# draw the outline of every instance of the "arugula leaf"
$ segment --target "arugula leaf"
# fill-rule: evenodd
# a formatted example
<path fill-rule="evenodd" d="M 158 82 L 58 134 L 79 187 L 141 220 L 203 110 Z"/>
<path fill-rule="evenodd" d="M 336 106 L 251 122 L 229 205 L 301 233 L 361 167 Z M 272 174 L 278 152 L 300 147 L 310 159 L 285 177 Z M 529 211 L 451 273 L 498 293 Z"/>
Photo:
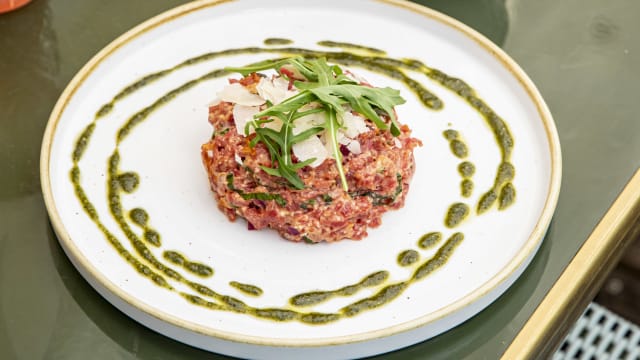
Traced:
<path fill-rule="evenodd" d="M 254 120 L 248 123 L 244 130 L 247 136 L 252 127 L 257 135 L 250 144 L 254 146 L 259 142 L 265 145 L 271 156 L 272 167 L 261 167 L 268 174 L 285 178 L 294 188 L 303 189 L 304 183 L 297 174 L 297 170 L 313 162 L 315 158 L 309 159 L 303 162 L 293 163 L 291 156 L 292 146 L 325 130 L 327 136 L 343 188 L 348 191 L 347 181 L 342 164 L 342 155 L 337 138 L 338 131 L 342 125 L 341 119 L 347 105 L 370 120 L 381 130 L 389 130 L 394 137 L 401 133 L 393 107 L 405 103 L 398 90 L 390 88 L 374 88 L 358 84 L 352 79 L 345 75 L 338 65 L 329 65 L 324 58 L 308 59 L 296 55 L 296 57 L 263 61 L 240 68 L 226 68 L 226 70 L 238 72 L 245 76 L 256 71 L 274 69 L 282 76 L 289 78 L 288 74 L 295 73 L 304 77 L 306 81 L 295 80 L 293 84 L 301 92 L 254 115 Z M 325 123 L 321 126 L 312 128 L 294 136 L 292 130 L 296 119 L 316 112 L 325 112 Z M 269 117 L 275 117 L 282 121 L 280 132 L 261 126 L 270 121 Z M 317 107 L 307 110 L 302 109 L 306 104 L 316 103 Z M 390 119 L 390 125 L 380 116 L 385 115 Z"/>
<path fill-rule="evenodd" d="M 403 98 L 399 95 L 399 91 L 391 88 L 371 88 L 359 85 L 344 84 L 346 85 L 333 85 L 310 89 L 321 101 L 332 106 L 339 114 L 345 111 L 341 105 L 346 101 L 354 110 L 374 122 L 377 127 L 382 130 L 386 130 L 390 128 L 380 117 L 375 110 L 375 107 L 382 110 L 388 115 L 391 120 L 391 131 L 394 136 L 398 136 L 400 133 L 393 107 L 405 102 Z"/>

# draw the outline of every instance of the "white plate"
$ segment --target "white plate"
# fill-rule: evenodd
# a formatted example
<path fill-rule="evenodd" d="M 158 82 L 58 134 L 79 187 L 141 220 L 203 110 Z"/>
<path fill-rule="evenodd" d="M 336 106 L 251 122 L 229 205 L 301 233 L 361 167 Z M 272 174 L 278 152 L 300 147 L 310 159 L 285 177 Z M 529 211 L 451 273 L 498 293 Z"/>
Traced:
<path fill-rule="evenodd" d="M 346 1 L 242 0 L 238 1 L 203 1 L 184 5 L 145 22 L 114 41 L 91 60 L 70 83 L 52 113 L 42 147 L 42 184 L 49 213 L 63 249 L 86 279 L 106 299 L 134 319 L 167 336 L 210 351 L 244 357 L 279 358 L 287 357 L 344 358 L 377 354 L 417 343 L 454 327 L 480 311 L 506 290 L 524 270 L 538 249 L 555 207 L 560 185 L 560 149 L 554 124 L 543 100 L 523 71 L 495 45 L 457 21 L 425 8 L 402 1 Z M 184 277 L 257 308 L 284 308 L 308 312 L 335 313 L 348 304 L 371 296 L 385 286 L 410 279 L 414 271 L 436 253 L 438 248 L 423 250 L 416 245 L 421 235 L 433 231 L 442 232 L 445 239 L 458 230 L 466 236 L 445 265 L 420 281 L 415 281 L 394 300 L 377 308 L 327 324 L 309 325 L 299 321 L 280 322 L 261 319 L 251 315 L 193 305 L 178 294 L 196 292 L 178 281 L 168 280 L 173 290 L 157 286 L 117 253 L 97 224 L 102 224 L 133 257 L 153 270 L 153 266 L 138 256 L 107 208 L 107 159 L 116 147 L 116 132 L 128 118 L 174 88 L 213 69 L 244 64 L 278 54 L 224 56 L 178 69 L 116 102 L 112 111 L 95 122 L 94 114 L 126 86 L 148 74 L 172 67 L 190 57 L 231 48 L 263 47 L 264 38 L 290 38 L 295 47 L 335 52 L 341 49 L 318 46 L 318 41 L 331 40 L 371 46 L 386 51 L 389 58 L 414 58 L 467 82 L 488 105 L 506 121 L 516 143 L 511 158 L 515 168 L 516 202 L 502 212 L 494 208 L 481 215 L 475 213 L 453 230 L 442 223 L 449 204 L 462 201 L 474 208 L 482 194 L 492 186 L 501 153 L 486 121 L 459 96 L 426 77 L 408 71 L 446 104 L 441 112 L 426 109 L 402 83 L 368 70 L 352 69 L 377 85 L 399 88 L 408 103 L 397 108 L 400 120 L 409 125 L 425 145 L 415 151 L 417 170 L 404 208 L 384 214 L 382 226 L 371 230 L 366 240 L 314 245 L 286 242 L 271 231 L 247 231 L 244 221 L 230 223 L 215 206 L 198 149 L 212 134 L 207 119 L 207 105 L 227 80 L 219 78 L 200 83 L 150 114 L 119 145 L 121 172 L 134 171 L 141 177 L 137 191 L 120 196 L 125 211 L 141 206 L 149 212 L 149 226 L 161 234 L 162 246 L 148 248 L 161 263 L 180 272 Z M 312 290 L 331 290 L 353 283 L 378 270 L 389 271 L 386 283 L 307 308 L 288 306 L 290 296 Z M 470 149 L 468 159 L 476 165 L 475 190 L 470 198 L 461 197 L 457 167 L 461 160 L 452 155 L 443 130 L 457 129 Z M 77 197 L 69 173 L 73 166 L 72 153 L 79 135 L 94 120 L 96 126 L 79 164 L 82 188 L 97 212 L 93 222 Z M 216 273 L 207 279 L 194 276 L 162 258 L 164 250 L 176 250 L 195 261 L 210 265 Z M 407 248 L 419 251 L 420 261 L 406 268 L 397 264 L 397 255 Z M 229 285 L 230 280 L 257 285 L 265 292 L 260 297 L 248 296 Z M 143 230 L 129 222 L 132 231 L 140 238 Z"/>

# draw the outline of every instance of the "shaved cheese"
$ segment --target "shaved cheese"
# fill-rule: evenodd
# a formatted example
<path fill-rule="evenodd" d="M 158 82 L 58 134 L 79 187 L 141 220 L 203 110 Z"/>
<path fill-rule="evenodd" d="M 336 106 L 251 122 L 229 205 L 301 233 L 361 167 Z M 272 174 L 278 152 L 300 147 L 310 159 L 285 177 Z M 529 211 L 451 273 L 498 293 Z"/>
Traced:
<path fill-rule="evenodd" d="M 215 106 L 219 104 L 220 104 L 221 101 L 220 98 L 217 97 L 211 101 L 207 106 L 210 107 Z"/>
<path fill-rule="evenodd" d="M 323 112 L 318 112 L 301 117 L 295 120 L 294 125 L 292 129 L 292 134 L 296 135 L 302 132 L 311 128 L 324 125 L 325 120 L 325 116 Z"/>
<path fill-rule="evenodd" d="M 329 141 L 327 132 L 322 132 L 320 137 L 321 141 L 322 142 L 326 152 L 328 153 L 328 157 L 333 159 L 334 157 L 333 149 L 331 140 Z M 348 140 L 344 135 L 342 132 L 338 131 L 336 134 L 336 139 L 339 144 L 346 144 Z"/>
<path fill-rule="evenodd" d="M 252 93 L 239 83 L 230 84 L 217 94 L 218 96 L 209 106 L 217 105 L 221 101 L 234 103 L 233 116 L 238 134 L 245 135 L 245 128 L 247 124 L 254 120 L 254 115 L 260 112 L 261 106 L 268 101 L 275 105 L 280 103 L 286 99 L 297 94 L 298 90 L 289 90 L 289 81 L 283 77 L 272 77 L 272 79 L 262 78 L 256 86 L 257 95 Z M 370 130 L 367 125 L 365 118 L 357 114 L 352 113 L 350 107 L 346 107 L 344 112 L 340 116 L 341 127 L 336 134 L 338 143 L 347 147 L 349 151 L 355 154 L 361 154 L 361 145 L 355 138 L 359 135 Z M 298 143 L 292 145 L 293 152 L 301 162 L 313 158 L 317 158 L 310 166 L 317 167 L 328 158 L 333 158 L 333 151 L 330 141 L 327 141 L 327 134 L 324 130 L 320 136 L 312 136 Z M 324 126 L 327 117 L 323 111 L 298 118 L 293 124 L 292 132 L 295 136 L 313 127 Z M 279 132 L 282 126 L 282 120 L 276 117 L 271 117 L 272 121 L 261 125 Z M 307 111 L 320 105 L 316 103 L 311 103 L 303 106 L 300 111 Z M 402 146 L 396 138 L 395 146 Z M 255 133 L 254 129 L 250 126 L 249 133 Z M 235 161 L 239 161 L 237 155 Z"/>
<path fill-rule="evenodd" d="M 238 83 L 233 83 L 228 85 L 220 91 L 217 95 L 220 100 L 237 104 L 247 106 L 256 106 L 264 104 L 265 100 L 261 97 L 257 95 L 252 93 L 242 85 Z"/>
<path fill-rule="evenodd" d="M 283 123 L 279 118 L 275 117 L 270 117 L 270 118 L 272 121 L 266 123 L 261 127 L 272 129 L 276 131 L 280 131 Z"/>
<path fill-rule="evenodd" d="M 341 129 L 347 137 L 351 138 L 355 138 L 360 134 L 370 130 L 369 129 L 366 124 L 365 119 L 361 116 L 352 114 L 351 112 L 344 112 L 342 115 L 343 128 Z"/>
<path fill-rule="evenodd" d="M 280 103 L 284 100 L 298 93 L 298 90 L 288 90 L 289 82 L 285 79 L 281 77 L 277 77 L 270 79 L 262 78 L 256 86 L 257 91 L 259 96 L 270 102 L 275 105 Z"/>
<path fill-rule="evenodd" d="M 338 132 L 336 137 L 339 144 L 346 145 L 352 140 L 348 138 L 342 132 Z"/>
<path fill-rule="evenodd" d="M 260 110 L 260 106 L 250 106 L 240 105 L 236 104 L 233 109 L 233 116 L 236 128 L 237 133 L 241 135 L 245 135 L 245 130 L 246 124 L 252 121 L 255 114 L 257 114 Z M 250 127 L 249 134 L 255 132 L 253 128 L 254 127 Z"/>
<path fill-rule="evenodd" d="M 324 145 L 320 139 L 316 136 L 312 136 L 298 143 L 292 145 L 292 149 L 294 154 L 300 161 L 304 161 L 313 158 L 317 159 L 309 165 L 315 168 L 324 162 L 328 155 L 327 151 Z"/>

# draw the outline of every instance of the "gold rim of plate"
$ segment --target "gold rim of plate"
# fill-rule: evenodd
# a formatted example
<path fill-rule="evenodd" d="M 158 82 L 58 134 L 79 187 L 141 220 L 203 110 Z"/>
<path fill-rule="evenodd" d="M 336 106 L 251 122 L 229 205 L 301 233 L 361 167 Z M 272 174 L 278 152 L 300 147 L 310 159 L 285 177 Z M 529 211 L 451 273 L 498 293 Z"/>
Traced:
<path fill-rule="evenodd" d="M 103 276 L 79 251 L 67 232 L 58 213 L 52 194 L 49 169 L 50 152 L 57 125 L 68 103 L 76 91 L 100 64 L 122 46 L 151 30 L 175 19 L 199 10 L 236 0 L 200 0 L 174 8 L 147 20 L 120 36 L 100 51 L 77 73 L 64 90 L 51 113 L 43 138 L 40 160 L 41 184 L 46 207 L 53 227 L 61 243 L 74 264 L 81 267 L 110 292 L 118 297 L 132 307 L 154 318 L 193 332 L 230 341 L 258 345 L 292 347 L 316 347 L 347 344 L 377 339 L 419 328 L 459 311 L 485 296 L 509 279 L 534 253 L 542 241 L 555 209 L 559 195 L 561 179 L 561 156 L 560 145 L 555 125 L 549 110 L 538 90 L 523 70 L 501 49 L 475 30 L 448 16 L 418 4 L 403 0 L 372 0 L 411 11 L 459 31 L 477 43 L 499 61 L 517 79 L 535 105 L 545 128 L 550 147 L 551 177 L 544 208 L 532 232 L 524 245 L 510 262 L 491 279 L 466 296 L 435 312 L 404 323 L 383 329 L 350 335 L 315 339 L 276 339 L 252 336 L 213 329 L 191 323 L 159 311 L 154 308 L 135 299 Z"/>

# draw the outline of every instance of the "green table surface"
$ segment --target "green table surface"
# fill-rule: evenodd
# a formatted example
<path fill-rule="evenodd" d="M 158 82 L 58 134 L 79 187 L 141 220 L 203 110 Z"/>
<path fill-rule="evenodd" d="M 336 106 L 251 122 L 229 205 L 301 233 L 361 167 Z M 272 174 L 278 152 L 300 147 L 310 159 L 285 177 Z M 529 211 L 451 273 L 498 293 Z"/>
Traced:
<path fill-rule="evenodd" d="M 30 5 L 11 13 L 0 15 L 0 359 L 206 359 L 222 357 L 183 344 L 158 334 L 133 321 L 102 298 L 77 272 L 59 246 L 48 219 L 39 183 L 39 152 L 44 129 L 55 102 L 71 78 L 96 52 L 125 31 L 150 17 L 184 2 L 179 0 L 132 1 L 128 0 L 35 0 Z M 558 128 L 563 152 L 563 184 L 557 209 L 545 241 L 531 264 L 519 280 L 502 296 L 485 310 L 460 326 L 430 340 L 385 356 L 391 359 L 496 359 L 504 352 L 640 163 L 640 39 L 640 2 L 633 0 L 507 0 L 424 0 L 418 2 L 453 16 L 484 34 L 500 46 L 522 66 L 538 87 L 550 108 Z"/>

